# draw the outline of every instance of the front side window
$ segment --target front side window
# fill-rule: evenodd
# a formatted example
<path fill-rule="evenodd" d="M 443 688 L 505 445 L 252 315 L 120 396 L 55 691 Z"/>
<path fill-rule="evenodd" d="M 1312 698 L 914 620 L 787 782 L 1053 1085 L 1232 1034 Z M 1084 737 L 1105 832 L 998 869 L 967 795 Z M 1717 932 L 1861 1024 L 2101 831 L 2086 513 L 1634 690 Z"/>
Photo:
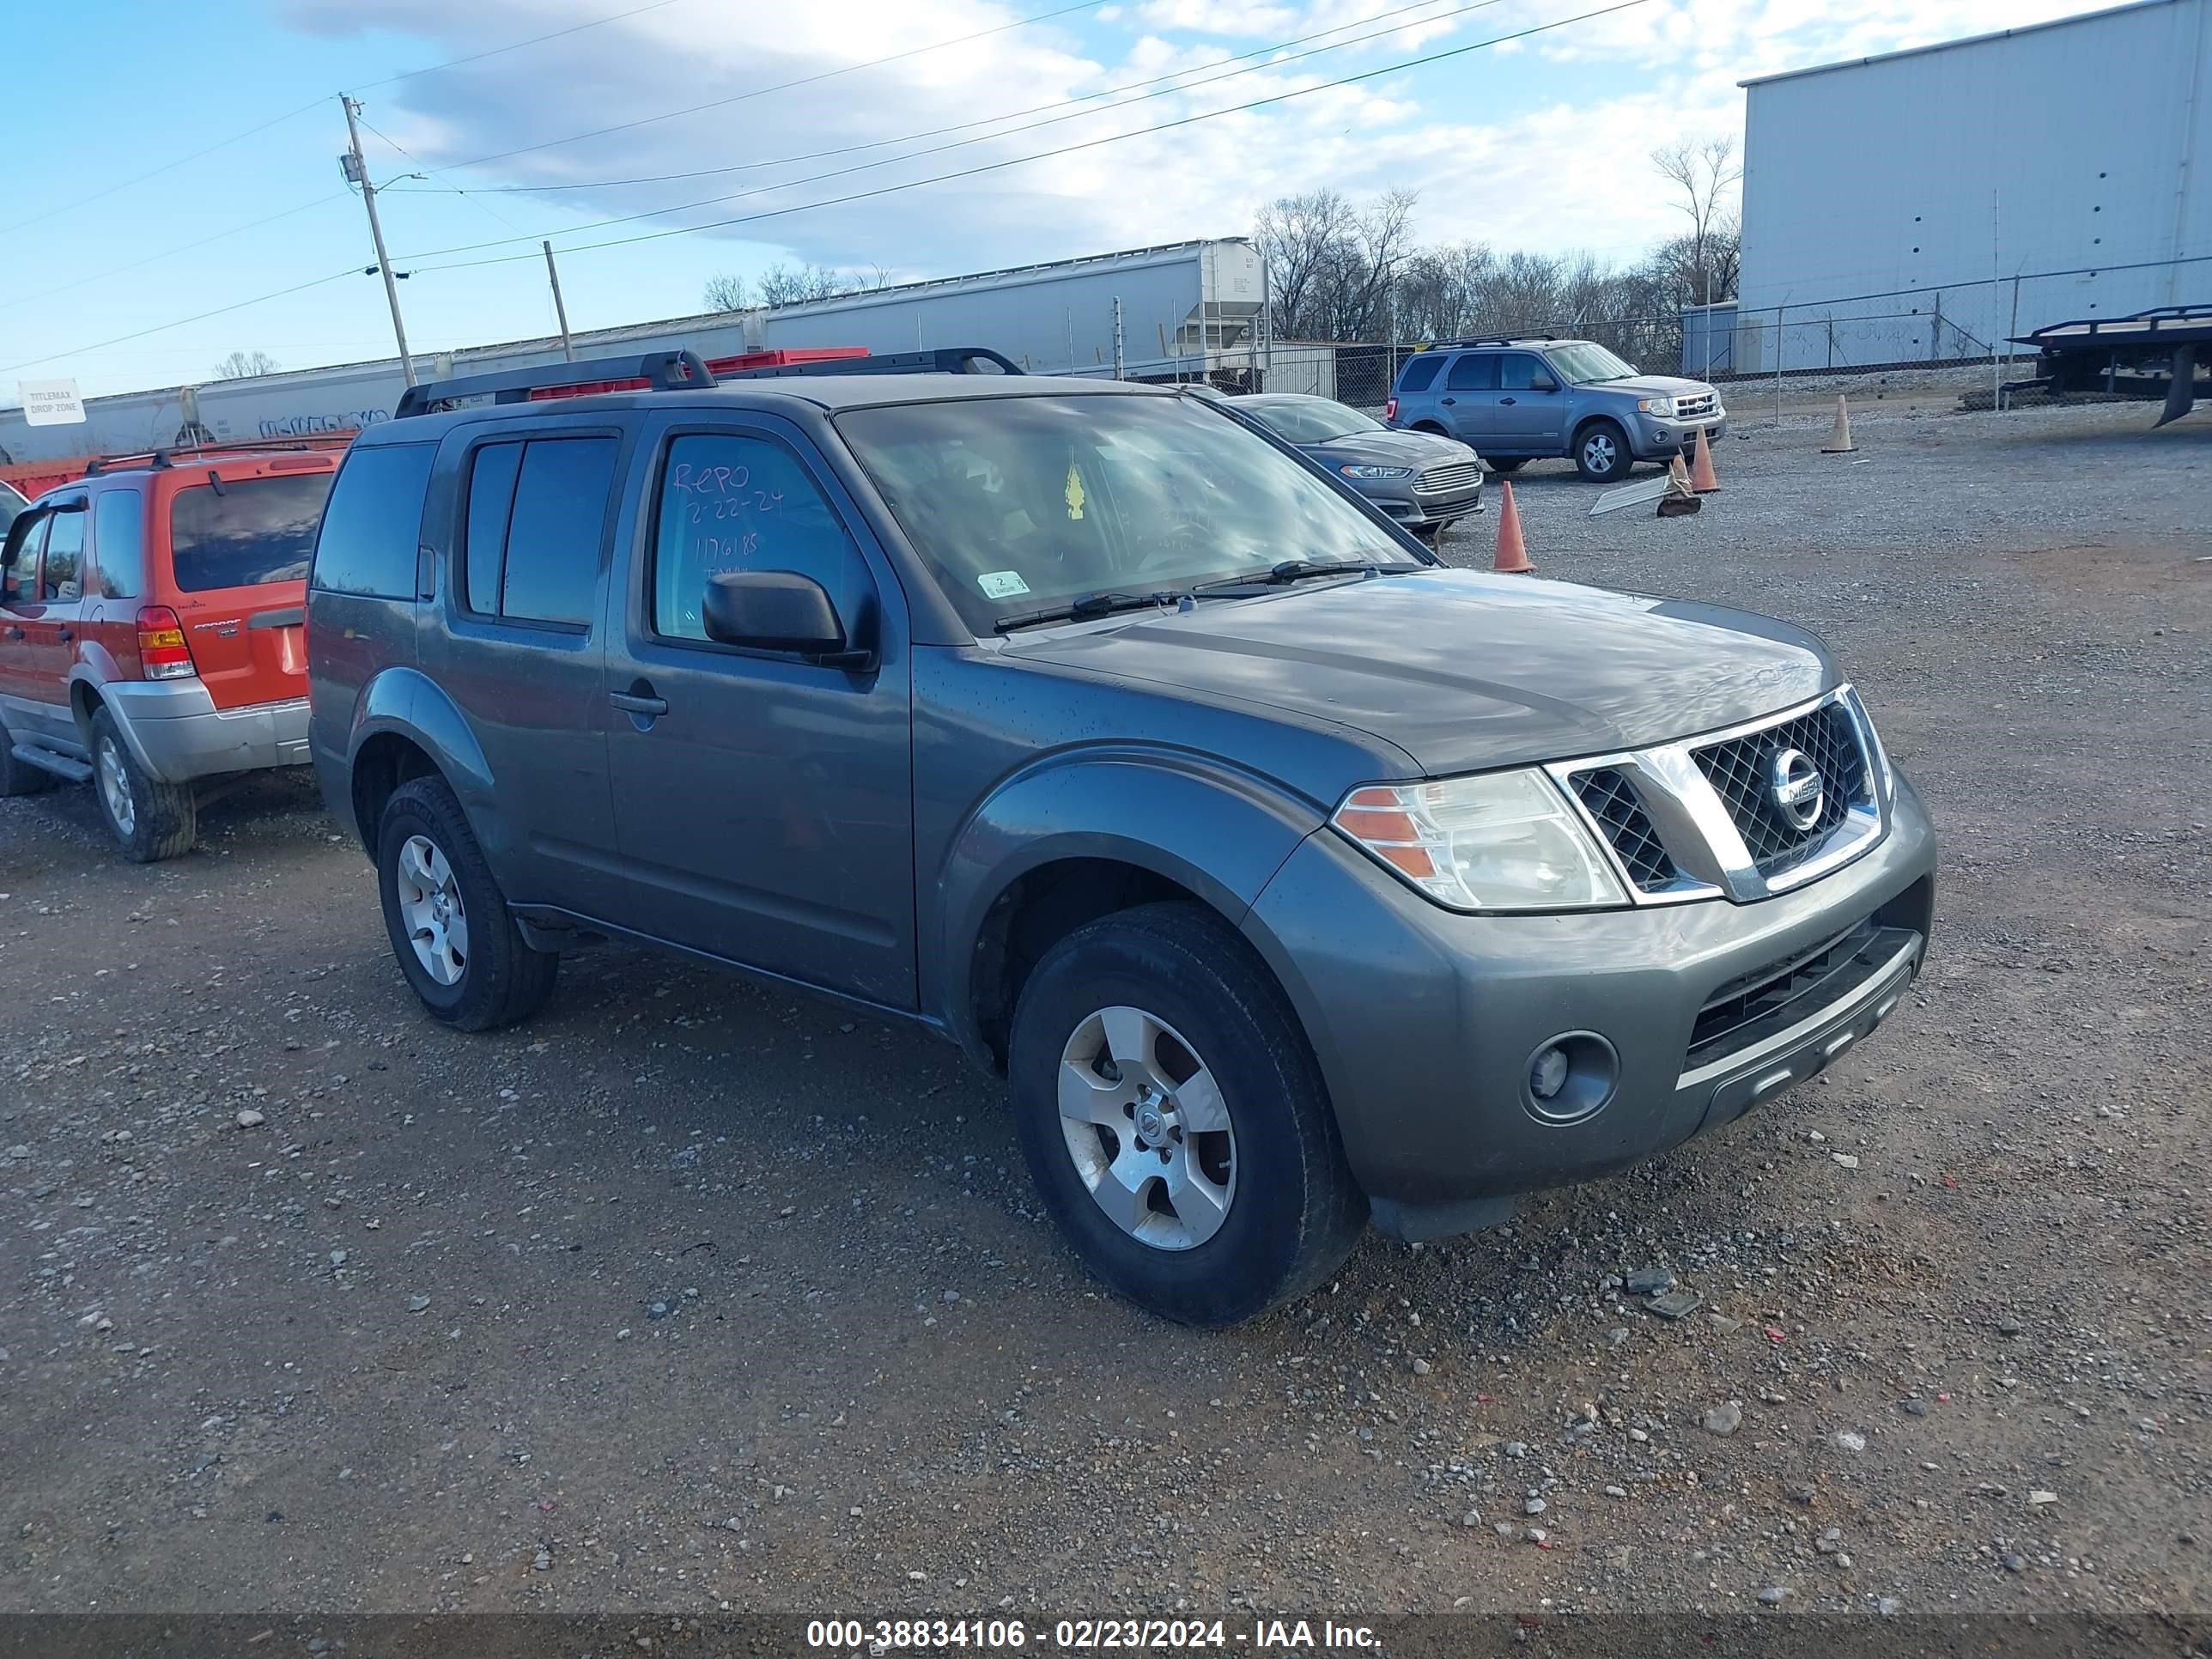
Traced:
<path fill-rule="evenodd" d="M 1534 389 L 1539 384 L 1551 385 L 1553 378 L 1540 358 L 1530 353 L 1511 353 L 1504 355 L 1500 362 L 1499 388 L 1507 391 L 1524 391 Z"/>
<path fill-rule="evenodd" d="M 82 598 L 80 568 L 85 541 L 86 513 L 81 510 L 58 512 L 53 516 L 46 542 L 40 598 L 48 603 L 71 603 Z"/>
<path fill-rule="evenodd" d="M 1392 535 L 1300 463 L 1222 412 L 1178 397 L 1104 393 L 975 398 L 848 410 L 836 424 L 915 545 L 974 632 L 987 634 L 1005 619 L 1094 593 L 1179 590 L 1198 580 L 1265 574 L 1279 562 L 1412 562 Z"/>
<path fill-rule="evenodd" d="M 138 489 L 111 488 L 96 495 L 93 510 L 94 562 L 100 596 L 111 599 L 140 598 L 144 592 L 143 496 Z"/>
<path fill-rule="evenodd" d="M 9 598 L 20 604 L 35 601 L 40 558 L 52 515 L 41 513 L 26 513 L 12 524 L 6 544 L 5 590 Z"/>
<path fill-rule="evenodd" d="M 705 641 L 702 604 L 708 579 L 720 572 L 749 570 L 793 572 L 811 577 L 825 589 L 849 630 L 854 625 L 872 593 L 872 583 L 857 549 L 824 495 L 793 452 L 770 438 L 731 434 L 694 434 L 672 441 L 662 470 L 653 563 L 653 624 L 655 633 L 674 638 Z"/>
<path fill-rule="evenodd" d="M 170 523 L 172 571 L 177 588 L 190 592 L 303 580 L 307 574 L 325 501 L 331 493 L 332 473 L 319 472 L 216 481 L 180 488 L 173 498 Z"/>
<path fill-rule="evenodd" d="M 1497 390 L 1498 384 L 1497 355 L 1492 353 L 1471 353 L 1463 355 L 1454 362 L 1448 378 L 1446 390 L 1455 392 Z"/>

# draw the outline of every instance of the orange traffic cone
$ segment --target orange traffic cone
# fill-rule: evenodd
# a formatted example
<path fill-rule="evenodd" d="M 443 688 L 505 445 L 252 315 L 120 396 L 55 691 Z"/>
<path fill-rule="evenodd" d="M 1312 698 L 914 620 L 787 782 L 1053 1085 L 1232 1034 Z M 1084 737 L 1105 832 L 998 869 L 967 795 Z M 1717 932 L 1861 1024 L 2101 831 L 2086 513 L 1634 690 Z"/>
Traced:
<path fill-rule="evenodd" d="M 1683 489 L 1687 490 L 1692 488 L 1690 472 L 1680 453 L 1677 452 L 1671 459 L 1668 465 L 1668 474 L 1671 485 L 1678 485 Z"/>
<path fill-rule="evenodd" d="M 1502 495 L 1493 568 L 1496 572 L 1505 574 L 1534 574 L 1534 567 L 1527 555 L 1518 513 L 1510 481 L 1500 480 Z"/>
<path fill-rule="evenodd" d="M 1692 490 L 1698 495 L 1717 492 L 1721 487 L 1713 465 L 1705 429 L 1701 427 L 1697 429 L 1690 479 Z"/>
<path fill-rule="evenodd" d="M 1822 448 L 1822 453 L 1842 453 L 1853 452 L 1856 447 L 1849 421 L 1846 398 L 1839 393 L 1836 416 L 1830 438 Z"/>

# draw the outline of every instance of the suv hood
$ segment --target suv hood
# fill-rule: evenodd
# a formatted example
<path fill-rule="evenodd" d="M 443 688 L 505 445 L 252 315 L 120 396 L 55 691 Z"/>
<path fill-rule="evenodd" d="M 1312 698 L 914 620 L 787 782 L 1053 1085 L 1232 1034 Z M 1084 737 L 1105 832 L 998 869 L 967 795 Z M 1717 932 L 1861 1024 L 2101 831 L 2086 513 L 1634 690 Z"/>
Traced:
<path fill-rule="evenodd" d="M 1200 599 L 1194 609 L 1118 625 L 1019 638 L 1008 647 L 1018 658 L 1212 694 L 1357 729 L 1403 750 L 1425 776 L 1573 758 L 1668 741 L 1772 713 L 1822 693 L 1840 680 L 1820 641 L 1790 625 L 1747 613 L 1538 580 L 1436 568 L 1417 574 L 1309 584 L 1261 599 Z"/>
<path fill-rule="evenodd" d="M 1585 390 L 1622 392 L 1641 397 L 1712 393 L 1716 390 L 1708 383 L 1682 377 L 1653 374 L 1640 374 L 1622 380 L 1589 383 Z"/>

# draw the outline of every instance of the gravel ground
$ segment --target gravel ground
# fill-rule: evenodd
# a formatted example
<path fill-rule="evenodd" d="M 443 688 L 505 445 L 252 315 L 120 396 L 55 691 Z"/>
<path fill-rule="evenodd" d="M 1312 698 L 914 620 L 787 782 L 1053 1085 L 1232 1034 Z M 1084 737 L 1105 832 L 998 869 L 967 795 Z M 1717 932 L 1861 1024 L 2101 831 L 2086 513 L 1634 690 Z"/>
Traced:
<path fill-rule="evenodd" d="M 1723 489 L 1695 519 L 1585 515 L 1591 493 L 1550 463 L 1516 480 L 1532 555 L 1543 574 L 1741 604 L 1808 622 L 1838 647 L 1945 836 L 1936 948 L 1909 1005 L 1816 1083 L 1634 1174 L 1530 1200 L 1510 1227 L 1421 1250 L 1370 1239 L 1329 1290 L 1273 1319 L 1216 1336 L 1164 1327 L 1101 1295 L 1060 1249 L 1015 1158 L 1000 1091 L 931 1042 L 628 950 L 572 957 L 550 1011 L 526 1030 L 471 1039 L 421 1018 L 387 957 L 367 866 L 297 781 L 265 779 L 209 811 L 200 852 L 153 869 L 115 859 L 81 789 L 0 806 L 0 1609 L 955 1612 L 1511 1609 L 2153 1612 L 2202 1632 L 2212 1503 L 2207 1080 L 2212 419 L 2150 432 L 2136 408 L 1910 417 L 1861 409 L 1857 456 L 1821 457 L 1813 416 L 1720 447 Z M 1655 1318 L 1646 1287 L 1670 1277 L 1704 1298 L 1688 1318 Z M 1486 557 L 1491 517 L 1445 549 Z"/>

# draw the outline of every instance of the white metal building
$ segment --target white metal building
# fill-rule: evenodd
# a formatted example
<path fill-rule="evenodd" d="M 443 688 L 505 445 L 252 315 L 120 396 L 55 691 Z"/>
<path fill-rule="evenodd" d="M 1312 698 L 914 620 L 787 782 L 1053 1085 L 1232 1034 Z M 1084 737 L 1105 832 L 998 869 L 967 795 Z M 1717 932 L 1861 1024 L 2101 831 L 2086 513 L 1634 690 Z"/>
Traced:
<path fill-rule="evenodd" d="M 688 345 L 708 359 L 757 349 L 855 345 L 885 352 L 950 346 L 991 346 L 1034 372 L 1111 375 L 1115 368 L 1117 314 L 1122 370 L 1129 379 L 1164 379 L 1258 365 L 1265 280 L 1258 252 L 1243 238 L 1194 241 L 908 284 L 817 301 L 666 319 L 575 334 L 578 357 Z M 405 383 L 397 358 L 86 399 L 84 424 L 27 426 L 20 407 L 0 410 L 0 461 L 24 462 L 172 445 L 192 436 L 226 441 L 347 430 L 388 419 Z M 427 380 L 561 362 L 557 336 L 416 356 L 417 375 Z"/>
<path fill-rule="evenodd" d="M 1993 343 L 2049 323 L 2212 299 L 2212 0 L 2140 0 L 2140 3 L 1993 34 L 1747 82 L 1741 268 L 1734 355 L 1739 373 L 1773 369 L 1778 335 L 1784 368 L 1989 357 Z"/>

